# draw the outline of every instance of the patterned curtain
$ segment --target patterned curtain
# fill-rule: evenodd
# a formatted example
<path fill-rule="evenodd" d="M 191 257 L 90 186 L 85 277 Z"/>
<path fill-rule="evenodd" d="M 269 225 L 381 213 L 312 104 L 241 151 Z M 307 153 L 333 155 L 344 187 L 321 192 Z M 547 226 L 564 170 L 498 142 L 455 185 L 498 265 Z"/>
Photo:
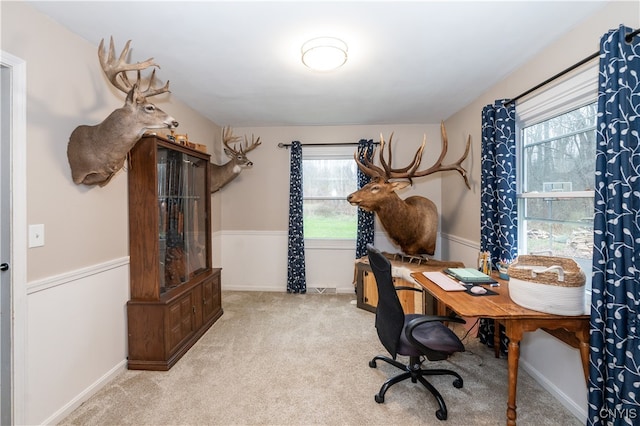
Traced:
<path fill-rule="evenodd" d="M 636 425 L 640 414 L 640 187 L 640 42 L 637 37 L 629 42 L 625 41 L 625 34 L 632 32 L 629 28 L 621 27 L 604 35 L 601 40 L 600 53 L 595 191 L 594 241 L 590 335 L 589 408 L 587 425 Z"/>
<path fill-rule="evenodd" d="M 482 111 L 481 183 L 481 252 L 489 252 L 491 260 L 494 264 L 501 259 L 513 260 L 517 255 L 517 221 L 516 174 L 515 108 L 512 104 L 504 107 L 504 100 L 497 100 L 494 105 L 487 105 Z M 481 319 L 478 334 L 481 342 L 493 348 L 494 336 L 494 322 L 486 319 Z M 506 354 L 508 341 L 501 326 L 500 351 Z"/>
<path fill-rule="evenodd" d="M 368 212 L 358 208 L 357 215 L 357 230 L 356 253 L 356 260 L 367 254 L 366 244 L 373 244 L 374 240 L 374 212 Z M 361 139 L 358 144 L 359 161 L 363 162 L 365 155 L 368 160 L 372 160 L 374 145 L 373 140 L 369 140 Z M 358 168 L 357 172 L 358 184 L 358 190 L 370 182 L 371 178 L 365 174 Z"/>
<path fill-rule="evenodd" d="M 302 157 L 302 147 L 299 141 L 294 141 L 291 146 L 290 163 L 290 186 L 289 209 L 288 252 L 287 289 L 287 293 L 306 293 L 305 251 L 304 243 L 303 220 L 303 190 Z"/>

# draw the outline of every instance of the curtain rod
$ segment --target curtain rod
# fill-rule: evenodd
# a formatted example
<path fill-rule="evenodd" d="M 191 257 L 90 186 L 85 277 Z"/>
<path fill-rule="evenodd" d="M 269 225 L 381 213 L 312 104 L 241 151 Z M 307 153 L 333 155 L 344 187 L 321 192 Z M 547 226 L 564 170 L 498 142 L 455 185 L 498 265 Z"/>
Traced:
<path fill-rule="evenodd" d="M 351 142 L 349 143 L 313 143 L 301 144 L 301 146 L 343 146 L 354 145 L 358 145 L 358 143 L 356 142 Z M 280 148 L 289 148 L 292 144 L 279 143 L 277 146 Z M 374 140 L 373 144 L 375 145 L 379 145 L 381 143 Z"/>
<path fill-rule="evenodd" d="M 514 103 L 518 100 L 536 90 L 548 84 L 571 71 L 588 62 L 599 56 L 601 52 L 597 52 L 593 54 L 571 66 L 558 73 L 539 84 L 532 88 L 524 92 L 513 98 L 503 102 L 503 106 L 507 106 Z M 640 34 L 640 28 L 630 33 L 625 36 L 625 41 L 630 43 L 633 37 Z"/>

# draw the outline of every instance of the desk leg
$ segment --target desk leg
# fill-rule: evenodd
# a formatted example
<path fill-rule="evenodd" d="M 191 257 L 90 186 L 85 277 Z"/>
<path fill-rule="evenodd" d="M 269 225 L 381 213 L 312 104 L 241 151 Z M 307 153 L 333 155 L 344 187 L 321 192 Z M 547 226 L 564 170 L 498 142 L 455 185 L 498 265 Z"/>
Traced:
<path fill-rule="evenodd" d="M 586 321 L 586 325 L 581 328 L 576 334 L 579 340 L 579 346 L 585 379 L 588 386 L 589 374 L 589 353 L 590 349 L 589 332 L 589 323 Z"/>
<path fill-rule="evenodd" d="M 500 324 L 498 320 L 494 320 L 494 352 L 495 358 L 499 358 L 500 356 L 501 341 L 500 336 Z"/>
<path fill-rule="evenodd" d="M 520 342 L 522 338 L 523 332 L 517 321 L 504 321 L 506 335 L 509 339 L 508 354 L 508 381 L 509 379 L 508 390 L 507 425 L 511 426 L 515 426 L 517 417 L 516 408 L 517 380 L 519 360 L 519 356 Z"/>

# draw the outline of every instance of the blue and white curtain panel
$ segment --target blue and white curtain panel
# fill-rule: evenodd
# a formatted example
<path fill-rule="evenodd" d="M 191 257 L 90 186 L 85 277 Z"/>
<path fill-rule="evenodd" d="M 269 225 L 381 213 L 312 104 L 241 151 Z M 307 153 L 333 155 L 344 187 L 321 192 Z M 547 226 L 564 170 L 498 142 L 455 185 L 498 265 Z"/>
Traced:
<path fill-rule="evenodd" d="M 629 28 L 622 26 L 602 36 L 600 47 L 599 85 L 596 140 L 597 146 L 596 156 L 592 293 L 590 328 L 590 364 L 588 388 L 588 425 L 638 425 L 640 420 L 640 114 L 640 37 L 636 36 L 627 41 L 624 37 L 633 31 Z"/>
<path fill-rule="evenodd" d="M 489 252 L 493 264 L 502 259 L 513 260 L 517 255 L 517 210 L 516 187 L 516 159 L 515 108 L 512 104 L 505 107 L 504 100 L 497 100 L 494 105 L 487 105 L 482 112 L 481 180 L 481 250 Z"/>
<path fill-rule="evenodd" d="M 367 244 L 373 244 L 374 240 L 374 223 L 375 219 L 374 212 L 368 212 L 358 207 L 357 216 L 357 228 L 356 251 L 356 260 L 367 255 Z M 369 140 L 361 139 L 358 144 L 358 160 L 362 163 L 365 157 L 370 161 L 372 160 L 374 145 L 373 140 Z M 360 189 L 370 182 L 371 178 L 358 168 L 357 173 L 358 184 L 357 188 Z"/>
<path fill-rule="evenodd" d="M 517 220 L 515 110 L 513 105 L 504 106 L 505 100 L 496 100 L 494 104 L 485 106 L 482 111 L 481 181 L 481 252 L 488 252 L 493 264 L 502 259 L 513 260 L 517 255 Z M 478 333 L 481 342 L 491 347 L 494 345 L 494 321 L 481 318 Z M 500 327 L 500 353 L 507 354 L 508 342 L 502 326 Z"/>
<path fill-rule="evenodd" d="M 302 147 L 300 141 L 295 141 L 291 143 L 290 156 L 290 182 L 289 205 L 288 251 L 287 288 L 287 293 L 306 293 L 305 251 L 303 225 L 303 189 L 302 156 Z"/>

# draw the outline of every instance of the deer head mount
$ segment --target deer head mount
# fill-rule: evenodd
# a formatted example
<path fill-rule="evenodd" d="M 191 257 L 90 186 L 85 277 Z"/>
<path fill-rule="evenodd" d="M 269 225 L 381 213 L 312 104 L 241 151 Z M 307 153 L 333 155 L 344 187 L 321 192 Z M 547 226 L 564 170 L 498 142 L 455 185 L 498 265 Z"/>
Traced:
<path fill-rule="evenodd" d="M 100 64 L 106 76 L 113 86 L 127 95 L 124 106 L 113 111 L 102 123 L 93 126 L 85 125 L 78 126 L 71 134 L 67 149 L 67 155 L 74 183 L 79 184 L 105 186 L 122 167 L 130 150 L 148 129 L 173 128 L 178 126 L 178 122 L 146 99 L 169 91 L 169 81 L 161 88 L 154 88 L 155 76 L 155 68 L 150 77 L 147 88 L 143 90 L 140 86 L 140 71 L 151 67 L 159 67 L 151 58 L 145 61 L 132 64 L 126 63 L 131 40 L 127 42 L 120 56 L 116 60 L 113 38 L 111 38 L 107 57 L 104 50 L 104 39 L 100 42 L 98 53 Z M 136 83 L 132 83 L 127 75 L 129 71 L 137 71 Z"/>
<path fill-rule="evenodd" d="M 443 161 L 448 149 L 448 142 L 444 123 L 441 123 L 442 143 L 442 150 L 434 165 L 426 169 L 418 171 L 426 141 L 426 134 L 421 145 L 408 166 L 401 168 L 393 168 L 391 147 L 393 134 L 389 138 L 387 149 L 388 161 L 384 157 L 385 142 L 381 134 L 379 158 L 381 166 L 376 166 L 364 156 L 364 162 L 358 161 L 358 155 L 365 152 L 355 152 L 354 157 L 360 170 L 372 178 L 371 182 L 347 197 L 348 202 L 367 211 L 375 212 L 391 240 L 407 255 L 433 255 L 435 251 L 438 223 L 438 215 L 437 208 L 431 200 L 421 196 L 412 196 L 403 200 L 395 192 L 412 184 L 412 178 L 425 176 L 439 172 L 454 170 L 459 172 L 465 180 L 466 186 L 470 189 L 466 170 L 460 165 L 466 158 L 470 148 L 470 137 L 468 138 L 465 153 L 454 163 L 443 165 Z"/>
<path fill-rule="evenodd" d="M 261 144 L 259 136 L 255 141 L 253 134 L 250 145 L 245 135 L 244 140 L 244 146 L 240 143 L 239 148 L 234 144 L 242 139 L 238 136 L 234 136 L 231 127 L 224 127 L 222 137 L 225 153 L 231 160 L 222 165 L 217 165 L 212 163 L 210 170 L 211 193 L 215 193 L 239 175 L 243 169 L 252 167 L 253 163 L 247 158 L 246 154 L 256 148 Z M 230 146 L 230 143 L 234 143 L 233 147 Z"/>

